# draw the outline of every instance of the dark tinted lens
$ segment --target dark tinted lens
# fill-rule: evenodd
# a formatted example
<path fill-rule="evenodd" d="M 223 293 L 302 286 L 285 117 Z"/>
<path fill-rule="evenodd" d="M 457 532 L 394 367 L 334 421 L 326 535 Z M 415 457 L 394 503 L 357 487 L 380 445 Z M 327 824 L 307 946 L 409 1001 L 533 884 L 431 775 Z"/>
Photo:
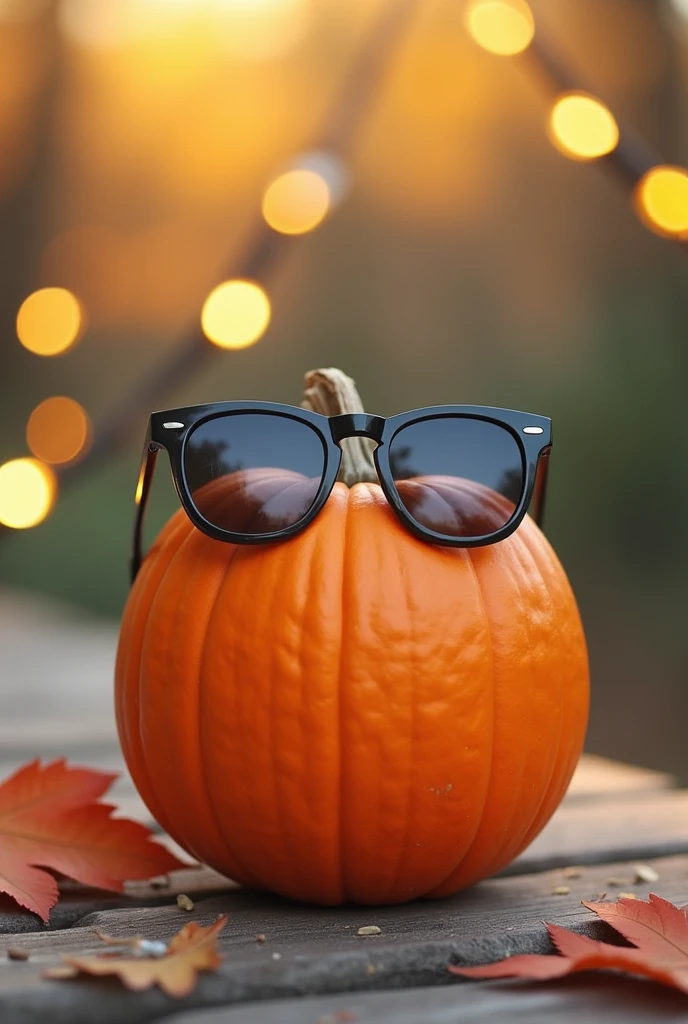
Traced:
<path fill-rule="evenodd" d="M 494 533 L 510 520 L 521 497 L 523 486 L 523 461 L 518 443 L 509 431 L 492 422 L 460 417 L 437 417 L 409 425 L 396 434 L 390 446 L 390 465 L 399 496 L 410 515 L 423 527 L 451 537 L 480 537 Z"/>
<path fill-rule="evenodd" d="M 184 466 L 187 482 L 196 507 L 207 521 L 224 530 L 258 536 L 284 529 L 297 523 L 307 514 L 318 492 L 324 471 L 325 451 L 319 435 L 306 423 L 270 413 L 239 413 L 217 417 L 202 423 L 190 433 L 184 452 Z"/>

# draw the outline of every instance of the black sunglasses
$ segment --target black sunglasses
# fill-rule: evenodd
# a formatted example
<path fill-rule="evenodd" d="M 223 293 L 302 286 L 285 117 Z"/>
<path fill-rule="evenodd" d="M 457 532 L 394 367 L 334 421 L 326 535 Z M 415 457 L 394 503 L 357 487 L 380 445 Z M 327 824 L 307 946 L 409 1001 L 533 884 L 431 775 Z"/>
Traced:
<path fill-rule="evenodd" d="M 136 495 L 136 514 L 131 569 L 133 581 L 142 563 L 143 520 L 158 450 L 168 451 L 174 484 L 182 506 L 195 526 L 213 539 L 240 544 L 257 544 L 288 538 L 305 529 L 322 509 L 337 479 L 342 455 L 340 441 L 358 436 L 374 443 L 373 464 L 384 496 L 405 527 L 419 539 L 442 546 L 471 547 L 497 543 L 515 531 L 532 502 L 535 522 L 542 523 L 551 439 L 551 419 L 515 411 L 473 406 L 443 406 L 421 409 L 388 418 L 362 413 L 346 413 L 328 417 L 306 409 L 265 402 L 227 402 L 156 412 L 151 415 Z"/>

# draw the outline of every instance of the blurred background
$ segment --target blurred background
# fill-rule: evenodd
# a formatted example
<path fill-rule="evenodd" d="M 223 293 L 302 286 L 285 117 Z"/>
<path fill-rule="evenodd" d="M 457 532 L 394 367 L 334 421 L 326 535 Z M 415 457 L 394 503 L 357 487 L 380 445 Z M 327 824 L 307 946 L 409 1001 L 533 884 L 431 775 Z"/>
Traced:
<path fill-rule="evenodd" d="M 130 397 L 144 384 L 159 407 L 248 397 L 299 404 L 305 370 L 337 365 L 356 379 L 367 410 L 384 415 L 438 402 L 503 405 L 553 416 L 555 435 L 547 529 L 576 589 L 589 641 L 594 685 L 588 750 L 688 775 L 684 717 L 688 707 L 688 441 L 686 385 L 688 373 L 688 112 L 688 0 L 471 0 L 0 0 L 0 373 L 0 584 L 3 611 L 15 630 L 12 608 L 47 607 L 46 598 L 68 604 L 113 636 L 128 588 L 127 564 L 135 484 L 150 400 Z M 628 150 L 632 164 L 637 136 L 656 154 L 639 181 L 613 161 Z M 152 528 L 177 506 L 167 474 L 157 473 Z M 88 454 L 101 420 L 117 416 L 117 451 Z M 573 80 L 554 83 L 543 70 L 537 46 L 568 68 Z M 198 354 L 171 380 L 162 369 L 183 343 Z"/>

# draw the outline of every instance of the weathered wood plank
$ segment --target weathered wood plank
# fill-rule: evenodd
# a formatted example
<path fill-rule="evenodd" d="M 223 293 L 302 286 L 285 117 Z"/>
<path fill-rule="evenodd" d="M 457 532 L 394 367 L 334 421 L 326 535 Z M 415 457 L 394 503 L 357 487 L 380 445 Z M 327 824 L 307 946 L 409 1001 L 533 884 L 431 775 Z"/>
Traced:
<path fill-rule="evenodd" d="M 303 996 L 455 984 L 446 969 L 448 962 L 480 963 L 518 952 L 547 952 L 549 948 L 543 918 L 599 937 L 610 932 L 579 904 L 582 898 L 595 898 L 613 876 L 623 877 L 629 866 L 616 864 L 586 869 L 581 878 L 569 880 L 570 894 L 553 897 L 552 890 L 563 881 L 561 872 L 491 880 L 447 901 L 420 901 L 400 907 L 370 908 L 315 908 L 237 889 L 198 903 L 192 915 L 172 906 L 127 911 L 108 910 L 91 914 L 72 929 L 23 936 L 20 943 L 32 952 L 26 964 L 2 960 L 0 943 L 0 1020 L 51 1020 L 51 1024 L 89 1024 L 96 1019 L 104 1024 L 133 1024 L 154 1019 L 179 1008 L 159 992 L 131 994 L 90 981 L 76 984 L 40 981 L 41 971 L 63 951 L 94 952 L 100 948 L 94 929 L 121 936 L 136 934 L 168 938 L 190 918 L 208 924 L 223 912 L 231 916 L 220 942 L 225 958 L 218 974 L 204 978 L 184 1006 L 199 1007 Z M 653 862 L 661 880 L 652 887 L 674 902 L 685 903 L 688 898 L 688 856 Z M 374 923 L 382 929 L 379 936 L 359 938 L 358 927 Z M 628 885 L 638 896 L 647 896 L 648 885 Z M 256 943 L 257 932 L 266 935 L 265 943 Z"/>
<path fill-rule="evenodd" d="M 525 852 L 503 872 L 514 874 L 572 864 L 602 863 L 606 861 L 642 859 L 669 855 L 688 851 L 688 790 L 638 794 L 631 799 L 610 799 L 562 805 L 545 828 Z"/>
<path fill-rule="evenodd" d="M 618 762 L 592 754 L 583 754 L 573 777 L 565 798 L 566 802 L 575 802 L 609 796 L 623 797 L 672 788 L 675 784 L 675 778 L 668 773 Z"/>
<path fill-rule="evenodd" d="M 632 1024 L 676 1024 L 688 1020 L 688 999 L 681 993 L 635 979 L 586 975 L 550 984 L 540 985 L 493 982 L 446 988 L 421 988 L 401 993 L 396 991 L 360 993 L 345 996 L 307 997 L 234 1007 L 175 1013 L 166 1019 L 166 1024 L 335 1024 L 348 1020 L 361 1024 L 479 1024 L 495 1024 L 498 1020 L 508 1024 Z"/>

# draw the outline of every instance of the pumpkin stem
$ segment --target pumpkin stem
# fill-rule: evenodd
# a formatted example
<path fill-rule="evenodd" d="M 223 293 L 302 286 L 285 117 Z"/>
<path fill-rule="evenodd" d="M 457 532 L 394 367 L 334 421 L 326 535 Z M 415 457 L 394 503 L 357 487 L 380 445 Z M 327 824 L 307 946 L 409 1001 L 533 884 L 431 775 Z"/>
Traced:
<path fill-rule="evenodd" d="M 360 413 L 365 411 L 354 381 L 340 370 L 335 368 L 311 370 L 305 376 L 305 389 L 301 407 L 328 416 L 332 416 L 344 413 Z M 340 468 L 337 479 L 350 487 L 359 482 L 379 482 L 373 459 L 374 442 L 366 437 L 345 438 L 341 444 L 342 456 Z"/>

